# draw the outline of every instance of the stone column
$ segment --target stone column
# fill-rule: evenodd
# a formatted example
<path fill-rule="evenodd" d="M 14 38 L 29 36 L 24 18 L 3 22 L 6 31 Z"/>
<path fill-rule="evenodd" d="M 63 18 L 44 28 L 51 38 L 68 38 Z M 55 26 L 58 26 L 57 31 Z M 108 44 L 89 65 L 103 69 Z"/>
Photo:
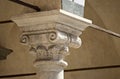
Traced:
<path fill-rule="evenodd" d="M 81 46 L 81 40 L 79 37 L 84 29 L 91 23 L 91 21 L 76 15 L 70 13 L 63 10 L 54 10 L 50 11 L 40 12 L 34 13 L 30 13 L 11 18 L 20 28 L 22 32 L 20 39 L 20 42 L 30 47 L 30 52 L 34 57 L 35 55 L 34 67 L 36 67 L 37 73 L 39 77 L 39 79 L 64 79 L 64 68 L 68 65 L 66 61 L 64 61 L 65 56 L 69 55 L 69 47 L 78 48 Z"/>

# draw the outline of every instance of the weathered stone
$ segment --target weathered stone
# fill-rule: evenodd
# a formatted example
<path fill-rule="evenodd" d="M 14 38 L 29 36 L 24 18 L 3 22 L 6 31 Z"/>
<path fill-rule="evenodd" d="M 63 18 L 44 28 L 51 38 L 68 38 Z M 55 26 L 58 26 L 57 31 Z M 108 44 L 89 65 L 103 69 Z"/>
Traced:
<path fill-rule="evenodd" d="M 61 8 L 64 10 L 72 13 L 80 16 L 84 16 L 84 6 L 69 0 L 62 0 L 62 3 Z"/>
<path fill-rule="evenodd" d="M 70 0 L 37 0 L 31 1 L 33 0 L 29 1 L 31 0 L 24 0 L 24 1 L 33 3 L 38 6 L 40 7 L 41 11 L 46 11 L 58 9 L 61 9 L 69 12 L 83 17 L 84 13 L 84 9 L 85 5 L 83 4 L 85 4 L 85 0 L 81 0 L 77 1 L 77 0 L 72 1 Z"/>
<path fill-rule="evenodd" d="M 63 10 L 54 10 L 50 11 L 46 11 L 34 13 L 25 14 L 17 17 L 15 17 L 12 19 L 20 28 L 22 32 L 21 39 L 20 38 L 21 43 L 22 43 L 29 46 L 30 48 L 30 53 L 34 55 L 32 56 L 35 56 L 34 66 L 35 66 L 38 72 L 38 75 L 40 79 L 63 79 L 63 73 L 64 67 L 66 67 L 68 65 L 66 61 L 64 61 L 64 59 L 68 54 L 69 56 L 69 47 L 78 48 L 81 46 L 81 40 L 79 37 L 85 29 L 86 28 L 92 23 L 91 21 L 81 17 L 65 11 Z"/>

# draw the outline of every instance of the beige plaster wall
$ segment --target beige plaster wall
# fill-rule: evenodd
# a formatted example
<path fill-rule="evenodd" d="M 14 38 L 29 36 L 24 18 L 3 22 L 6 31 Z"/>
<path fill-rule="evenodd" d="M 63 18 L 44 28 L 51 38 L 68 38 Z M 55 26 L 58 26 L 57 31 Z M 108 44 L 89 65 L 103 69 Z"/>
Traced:
<path fill-rule="evenodd" d="M 82 46 L 78 49 L 70 49 L 71 55 L 66 58 L 66 61 L 68 61 L 69 65 L 67 68 L 68 69 L 78 68 L 91 67 L 101 66 L 112 65 L 116 65 L 120 64 L 120 39 L 118 38 L 99 31 L 91 28 L 90 27 L 86 29 L 81 36 L 80 36 L 83 42 Z M 0 61 L 0 75 L 17 74 L 30 73 L 35 72 L 35 70 L 32 65 L 33 58 L 32 57 L 28 52 L 29 47 L 21 45 L 19 42 L 19 36 L 21 32 L 20 31 L 16 24 L 12 23 L 7 23 L 9 24 L 0 24 L 0 45 L 1 45 L 8 48 L 13 49 L 14 52 L 8 56 L 7 60 Z M 120 22 L 120 15 L 119 17 L 120 11 L 119 9 L 120 5 L 120 1 L 118 0 L 86 0 L 85 15 L 85 17 L 90 19 L 93 20 L 93 23 L 99 25 L 104 28 L 109 29 L 118 33 L 120 33 L 120 26 L 119 28 Z M 117 69 L 107 69 L 99 70 L 85 71 L 73 72 L 69 72 L 65 73 L 65 79 L 120 79 L 120 68 L 115 68 Z M 10 2 L 7 0 L 0 0 L 0 21 L 10 19 L 10 17 L 29 12 L 34 12 L 34 10 L 30 9 L 14 3 Z M 26 77 L 12 78 L 10 79 L 33 79 L 36 77 L 32 76 L 28 76 L 30 77 Z M 29 0 L 31 1 L 33 1 L 34 0 Z M 27 1 L 29 1 L 28 0 L 24 0 Z"/>

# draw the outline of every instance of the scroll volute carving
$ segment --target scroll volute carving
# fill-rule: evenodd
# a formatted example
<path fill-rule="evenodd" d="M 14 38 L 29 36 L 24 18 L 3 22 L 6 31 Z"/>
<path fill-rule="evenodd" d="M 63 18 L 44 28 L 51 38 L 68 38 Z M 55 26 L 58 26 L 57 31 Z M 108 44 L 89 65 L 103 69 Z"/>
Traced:
<path fill-rule="evenodd" d="M 49 34 L 49 32 L 37 34 L 30 34 L 22 35 L 21 38 L 21 43 L 26 44 L 24 45 L 29 45 L 30 47 L 30 53 L 34 55 L 35 57 L 36 55 L 36 59 L 35 61 L 51 60 L 59 60 L 64 59 L 66 55 L 69 55 L 69 47 L 74 47 L 76 48 L 80 46 L 81 45 L 81 41 L 80 38 L 69 33 L 59 31 L 55 30 L 57 31 L 51 32 Z"/>
<path fill-rule="evenodd" d="M 30 48 L 30 53 L 34 55 L 35 57 L 34 65 L 38 71 L 38 74 L 40 74 L 39 78 L 42 79 L 61 79 L 65 78 L 63 77 L 64 71 L 63 73 L 64 67 L 68 66 L 67 65 L 67 62 L 64 61 L 65 56 L 69 55 L 69 47 L 75 48 L 79 48 L 81 45 L 81 40 L 79 37 L 82 33 L 82 31 L 86 29 L 91 22 L 91 21 L 81 17 L 65 11 L 60 9 L 60 10 L 47 11 L 43 12 L 30 13 L 22 15 L 18 17 L 14 17 L 13 20 L 18 26 L 21 29 L 22 33 L 20 41 L 22 43 L 29 46 Z"/>

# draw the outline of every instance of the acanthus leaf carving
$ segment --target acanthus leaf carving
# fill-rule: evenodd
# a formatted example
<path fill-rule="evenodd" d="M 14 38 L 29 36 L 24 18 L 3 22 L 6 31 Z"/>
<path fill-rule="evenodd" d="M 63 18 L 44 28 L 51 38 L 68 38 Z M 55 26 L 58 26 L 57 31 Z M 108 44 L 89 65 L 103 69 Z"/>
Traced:
<path fill-rule="evenodd" d="M 69 54 L 69 47 L 74 47 L 76 48 L 80 46 L 81 44 L 81 39 L 77 36 L 75 36 L 69 33 L 63 32 L 56 30 L 57 31 L 53 31 L 49 33 L 49 32 L 37 34 L 26 34 L 21 36 L 21 43 L 28 44 L 30 47 L 31 45 L 30 51 L 35 57 L 36 55 L 36 61 L 51 60 L 60 60 L 65 58 L 65 56 Z"/>
<path fill-rule="evenodd" d="M 39 77 L 42 79 L 45 77 L 45 79 L 63 79 L 63 69 L 66 65 L 67 67 L 67 62 L 64 61 L 65 56 L 69 54 L 69 47 L 77 48 L 81 46 L 81 40 L 79 37 L 82 33 L 83 29 L 84 30 L 93 22 L 89 20 L 78 16 L 60 9 L 61 10 L 56 10 L 40 12 L 32 13 L 25 14 L 17 17 L 12 18 L 12 19 L 18 26 L 22 30 L 21 43 L 22 43 L 29 46 L 30 48 L 30 53 L 32 53 L 35 57 L 34 66 L 39 69 L 38 70 L 40 75 Z M 53 75 L 52 77 L 50 76 Z"/>

